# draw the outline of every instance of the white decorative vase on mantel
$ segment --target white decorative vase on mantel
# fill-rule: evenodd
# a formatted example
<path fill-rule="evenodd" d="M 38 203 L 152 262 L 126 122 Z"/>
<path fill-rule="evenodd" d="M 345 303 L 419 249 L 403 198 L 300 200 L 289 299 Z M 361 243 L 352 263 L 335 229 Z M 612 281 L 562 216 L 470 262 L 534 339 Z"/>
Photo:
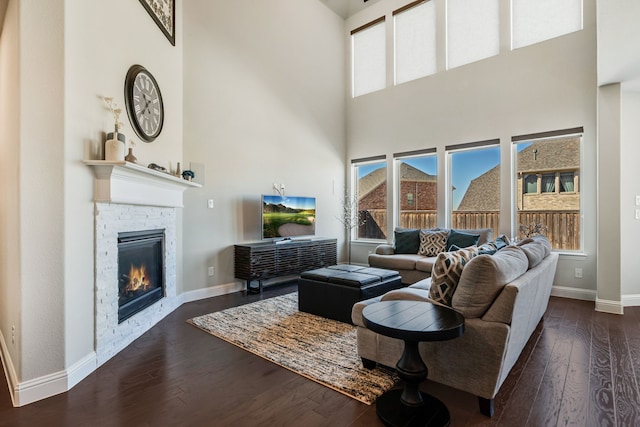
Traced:
<path fill-rule="evenodd" d="M 118 128 L 116 126 L 115 132 L 111 132 L 107 134 L 107 139 L 105 142 L 105 161 L 125 161 L 125 146 L 126 138 L 124 134 L 118 132 Z"/>

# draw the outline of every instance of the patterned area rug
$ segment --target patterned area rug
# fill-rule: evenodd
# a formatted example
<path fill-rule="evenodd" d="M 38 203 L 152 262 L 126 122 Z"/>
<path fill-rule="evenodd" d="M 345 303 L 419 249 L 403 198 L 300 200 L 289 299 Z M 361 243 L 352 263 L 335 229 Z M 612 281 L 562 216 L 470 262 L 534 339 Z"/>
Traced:
<path fill-rule="evenodd" d="M 392 370 L 379 367 L 369 370 L 363 367 L 357 353 L 356 328 L 352 325 L 298 311 L 297 306 L 297 293 L 289 294 L 205 315 L 188 320 L 193 325 L 211 334 L 294 372 L 369 405 L 375 402 L 376 398 L 389 389 L 399 380 Z"/>

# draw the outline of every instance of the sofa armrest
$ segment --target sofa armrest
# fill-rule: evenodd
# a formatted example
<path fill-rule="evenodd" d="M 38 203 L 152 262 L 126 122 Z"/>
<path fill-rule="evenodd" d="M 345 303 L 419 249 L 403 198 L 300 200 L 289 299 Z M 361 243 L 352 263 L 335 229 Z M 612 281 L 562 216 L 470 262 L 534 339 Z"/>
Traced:
<path fill-rule="evenodd" d="M 387 244 L 382 244 L 377 246 L 375 250 L 375 254 L 382 255 L 394 255 L 395 251 L 393 245 Z"/>

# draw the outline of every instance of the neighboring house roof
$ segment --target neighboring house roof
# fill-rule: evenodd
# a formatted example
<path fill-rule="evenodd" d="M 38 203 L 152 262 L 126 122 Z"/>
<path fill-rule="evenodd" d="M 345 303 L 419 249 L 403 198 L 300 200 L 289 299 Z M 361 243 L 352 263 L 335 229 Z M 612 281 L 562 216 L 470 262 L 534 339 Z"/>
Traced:
<path fill-rule="evenodd" d="M 568 138 L 563 140 L 555 140 L 550 143 L 543 141 L 535 142 L 518 153 L 517 162 L 518 172 L 539 172 L 565 170 L 579 170 L 580 160 L 579 138 Z M 487 172 L 472 180 L 457 209 L 463 211 L 498 211 L 500 207 L 500 187 L 494 183 L 499 182 L 499 164 Z"/>
<path fill-rule="evenodd" d="M 569 138 L 562 140 L 555 140 L 549 144 L 543 141 L 534 143 L 528 147 L 519 152 L 517 162 L 518 172 L 535 172 L 554 171 L 566 169 L 574 170 L 579 169 L 580 163 L 580 142 L 579 138 Z"/>
<path fill-rule="evenodd" d="M 499 165 L 480 176 L 472 180 L 457 209 L 463 211 L 492 211 L 499 210 L 500 204 L 500 193 L 499 185 L 494 185 L 497 181 L 499 184 L 500 172 Z"/>
<path fill-rule="evenodd" d="M 358 198 L 361 199 L 385 182 L 387 175 L 386 168 L 380 168 L 364 176 L 358 180 Z M 400 180 L 413 181 L 436 182 L 437 176 L 428 174 L 418 169 L 403 162 L 400 162 Z"/>

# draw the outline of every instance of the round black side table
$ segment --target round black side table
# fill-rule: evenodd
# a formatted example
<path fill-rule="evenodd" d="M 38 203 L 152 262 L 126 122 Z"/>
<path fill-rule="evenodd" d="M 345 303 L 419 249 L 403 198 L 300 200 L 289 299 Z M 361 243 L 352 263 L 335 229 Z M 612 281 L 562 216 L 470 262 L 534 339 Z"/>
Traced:
<path fill-rule="evenodd" d="M 396 365 L 399 376 L 405 383 L 404 389 L 391 389 L 376 400 L 376 413 L 386 426 L 449 426 L 450 416 L 447 408 L 441 401 L 430 395 L 419 390 L 420 383 L 427 378 L 428 370 L 418 351 L 418 344 L 422 341 L 439 341 L 452 339 L 461 336 L 464 331 L 464 317 L 453 309 L 423 301 L 407 301 L 395 300 L 375 303 L 366 307 L 362 314 L 365 325 L 374 332 L 404 341 L 404 350 L 401 358 Z"/>

